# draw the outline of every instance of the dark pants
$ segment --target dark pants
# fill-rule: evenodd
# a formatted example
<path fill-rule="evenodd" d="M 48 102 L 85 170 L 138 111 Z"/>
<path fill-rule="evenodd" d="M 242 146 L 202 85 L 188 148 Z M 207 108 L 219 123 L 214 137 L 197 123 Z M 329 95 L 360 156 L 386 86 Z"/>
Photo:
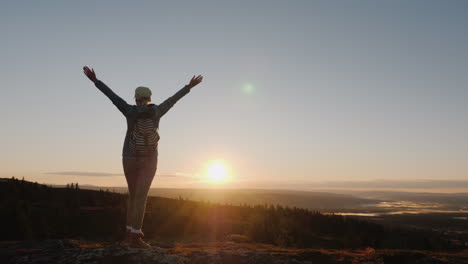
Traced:
<path fill-rule="evenodd" d="M 127 224 L 135 229 L 141 229 L 143 222 L 145 211 L 145 209 L 148 192 L 157 169 L 157 154 L 153 157 L 149 157 L 133 159 L 124 157 L 122 159 L 123 167 L 128 187 L 129 192 L 127 204 Z"/>

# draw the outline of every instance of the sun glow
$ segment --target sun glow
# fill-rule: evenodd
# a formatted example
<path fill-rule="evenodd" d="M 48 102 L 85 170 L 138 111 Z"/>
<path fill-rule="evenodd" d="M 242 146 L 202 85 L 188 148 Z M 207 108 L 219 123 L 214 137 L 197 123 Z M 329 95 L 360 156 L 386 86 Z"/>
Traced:
<path fill-rule="evenodd" d="M 224 162 L 220 161 L 212 161 L 208 166 L 206 176 L 211 182 L 222 182 L 226 181 L 228 175 L 227 170 L 228 172 L 227 167 Z"/>

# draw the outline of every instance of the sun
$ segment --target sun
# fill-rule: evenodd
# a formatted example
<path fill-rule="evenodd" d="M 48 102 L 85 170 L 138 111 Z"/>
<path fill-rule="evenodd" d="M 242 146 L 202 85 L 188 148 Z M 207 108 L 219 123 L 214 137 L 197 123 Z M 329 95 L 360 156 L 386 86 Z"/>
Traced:
<path fill-rule="evenodd" d="M 227 176 L 227 166 L 221 161 L 212 161 L 208 166 L 206 175 L 209 180 L 213 182 L 222 182 L 226 180 Z"/>

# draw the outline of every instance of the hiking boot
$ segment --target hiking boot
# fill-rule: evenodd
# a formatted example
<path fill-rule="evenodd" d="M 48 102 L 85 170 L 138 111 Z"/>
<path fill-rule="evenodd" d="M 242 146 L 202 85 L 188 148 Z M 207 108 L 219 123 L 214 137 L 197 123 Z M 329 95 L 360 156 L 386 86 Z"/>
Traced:
<path fill-rule="evenodd" d="M 124 240 L 121 242 L 129 244 L 131 239 L 131 230 L 127 229 L 126 232 Z"/>
<path fill-rule="evenodd" d="M 129 236 L 129 240 L 128 243 L 130 248 L 151 248 L 152 246 L 144 241 L 142 240 L 143 234 L 144 233 L 136 233 L 130 232 Z"/>

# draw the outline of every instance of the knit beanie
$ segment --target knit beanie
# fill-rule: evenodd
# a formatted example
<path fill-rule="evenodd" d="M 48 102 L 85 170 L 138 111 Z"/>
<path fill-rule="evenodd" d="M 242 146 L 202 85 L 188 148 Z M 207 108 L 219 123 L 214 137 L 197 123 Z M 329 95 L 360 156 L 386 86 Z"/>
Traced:
<path fill-rule="evenodd" d="M 152 94 L 151 90 L 147 87 L 140 86 L 135 89 L 135 98 L 141 98 L 150 99 L 150 98 Z"/>

